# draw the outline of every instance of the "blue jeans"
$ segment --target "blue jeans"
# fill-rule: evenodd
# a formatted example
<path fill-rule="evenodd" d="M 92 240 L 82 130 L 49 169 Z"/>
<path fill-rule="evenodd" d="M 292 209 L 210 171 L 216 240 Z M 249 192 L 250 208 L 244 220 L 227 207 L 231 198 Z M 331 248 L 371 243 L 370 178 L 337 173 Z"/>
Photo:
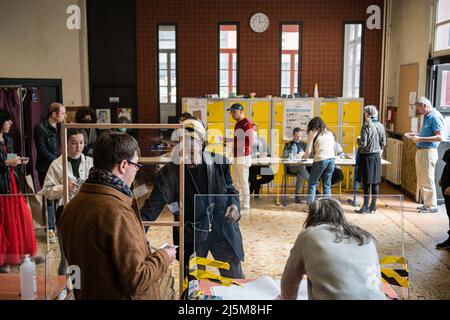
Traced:
<path fill-rule="evenodd" d="M 54 231 L 56 230 L 55 221 L 55 213 L 54 200 L 48 200 L 46 201 L 47 213 L 47 220 L 46 218 L 48 230 L 52 230 Z M 40 181 L 41 188 L 44 184 L 45 179 L 46 175 L 46 172 L 44 172 L 38 171 L 39 183 Z"/>
<path fill-rule="evenodd" d="M 325 196 L 331 195 L 331 180 L 335 165 L 335 159 L 329 159 L 313 163 L 309 177 L 308 184 L 308 200 L 307 198 L 308 205 L 314 201 L 318 182 L 322 177 L 323 188 L 323 192 Z"/>
<path fill-rule="evenodd" d="M 309 180 L 309 174 L 305 166 L 289 166 L 288 169 L 290 174 L 297 174 L 296 186 L 295 193 L 297 195 L 301 194 L 301 193 L 303 186 L 303 179 Z"/>

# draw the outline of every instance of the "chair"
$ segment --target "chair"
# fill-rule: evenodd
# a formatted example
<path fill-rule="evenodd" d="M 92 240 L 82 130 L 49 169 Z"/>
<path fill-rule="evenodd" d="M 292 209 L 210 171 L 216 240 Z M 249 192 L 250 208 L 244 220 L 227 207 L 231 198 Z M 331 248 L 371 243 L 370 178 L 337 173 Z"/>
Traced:
<path fill-rule="evenodd" d="M 297 177 L 297 173 L 289 173 L 287 164 L 284 164 L 283 179 L 283 183 L 282 188 L 283 188 L 282 192 L 283 196 L 283 206 L 287 206 L 287 195 L 286 197 L 287 191 L 287 180 L 288 176 Z M 302 189 L 302 194 L 304 194 L 305 185 L 307 185 L 307 181 L 305 178 L 304 181 Z"/>

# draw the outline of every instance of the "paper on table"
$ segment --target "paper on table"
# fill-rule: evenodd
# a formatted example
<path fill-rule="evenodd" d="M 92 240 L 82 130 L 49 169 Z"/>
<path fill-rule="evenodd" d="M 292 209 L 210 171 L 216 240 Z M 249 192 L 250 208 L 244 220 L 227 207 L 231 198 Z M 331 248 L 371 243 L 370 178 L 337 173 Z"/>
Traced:
<path fill-rule="evenodd" d="M 280 293 L 280 280 L 274 280 L 268 276 L 263 276 L 253 281 L 243 284 L 243 287 L 235 286 L 226 287 L 224 286 L 216 286 L 211 288 L 213 295 L 219 296 L 226 300 L 274 300 Z M 298 300 L 308 300 L 307 291 L 307 281 L 306 278 L 302 280 L 298 294 Z"/>

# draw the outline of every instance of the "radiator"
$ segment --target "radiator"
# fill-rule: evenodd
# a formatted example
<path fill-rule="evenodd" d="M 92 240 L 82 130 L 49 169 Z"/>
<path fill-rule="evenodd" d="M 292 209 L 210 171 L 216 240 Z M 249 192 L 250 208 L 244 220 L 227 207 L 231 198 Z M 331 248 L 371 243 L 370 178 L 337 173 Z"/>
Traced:
<path fill-rule="evenodd" d="M 385 152 L 386 160 L 392 164 L 386 166 L 386 171 L 385 178 L 394 184 L 399 185 L 401 184 L 402 168 L 402 159 L 403 145 L 403 141 L 391 138 L 387 138 L 387 146 Z"/>

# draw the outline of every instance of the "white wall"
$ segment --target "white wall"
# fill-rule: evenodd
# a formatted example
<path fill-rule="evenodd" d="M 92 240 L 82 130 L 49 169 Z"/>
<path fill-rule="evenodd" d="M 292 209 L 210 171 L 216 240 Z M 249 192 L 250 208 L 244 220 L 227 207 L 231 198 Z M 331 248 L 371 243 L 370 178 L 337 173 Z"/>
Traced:
<path fill-rule="evenodd" d="M 431 9 L 430 0 L 392 0 L 391 34 L 389 58 L 388 83 L 387 85 L 388 91 L 388 97 L 394 97 L 394 105 L 398 105 L 399 81 L 400 66 L 406 64 L 419 63 L 419 74 L 418 95 L 425 95 L 427 64 L 429 53 Z"/>
<path fill-rule="evenodd" d="M 85 0 L 1 0 L 0 5 L 0 78 L 45 78 L 62 79 L 63 89 L 63 103 L 68 106 L 82 106 L 89 105 L 87 34 L 85 7 Z M 81 9 L 82 23 L 81 30 L 69 30 L 66 26 L 66 20 L 69 16 L 66 12 L 67 7 L 74 4 L 79 5 Z"/>

